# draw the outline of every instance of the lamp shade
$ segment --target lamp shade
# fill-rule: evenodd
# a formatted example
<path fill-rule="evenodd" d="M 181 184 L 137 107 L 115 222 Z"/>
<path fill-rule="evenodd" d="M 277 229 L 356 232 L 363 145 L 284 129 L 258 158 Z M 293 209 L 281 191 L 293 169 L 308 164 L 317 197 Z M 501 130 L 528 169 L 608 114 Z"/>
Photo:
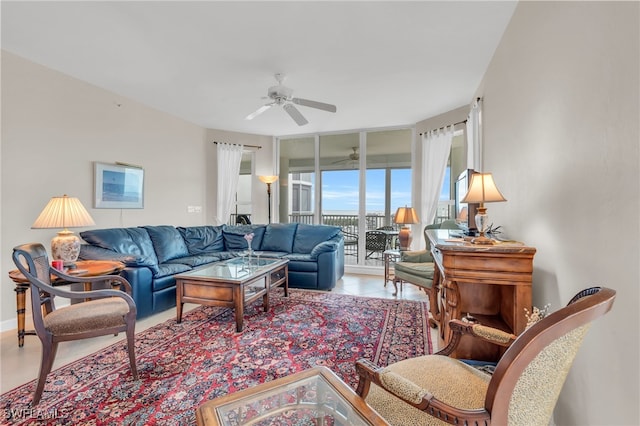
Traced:
<path fill-rule="evenodd" d="M 80 201 L 74 197 L 68 197 L 66 194 L 61 197 L 54 197 L 50 200 L 31 227 L 33 229 L 64 228 L 52 239 L 51 246 L 53 258 L 63 260 L 66 266 L 72 266 L 77 259 L 80 251 L 80 242 L 79 238 L 66 228 L 90 226 L 95 225 L 95 223 Z"/>
<path fill-rule="evenodd" d="M 417 215 L 414 208 L 404 207 L 399 207 L 395 213 L 394 222 L 398 224 L 414 224 L 419 222 Z"/>
<path fill-rule="evenodd" d="M 68 197 L 66 194 L 61 197 L 54 197 L 50 200 L 31 227 L 33 229 L 62 228 L 82 227 L 95 225 L 94 221 L 77 197 Z"/>
<path fill-rule="evenodd" d="M 471 181 L 468 192 L 461 201 L 463 203 L 475 203 L 498 202 L 507 201 L 496 186 L 491 173 L 476 173 L 471 176 Z"/>
<path fill-rule="evenodd" d="M 277 176 L 270 176 L 267 175 L 263 176 L 258 176 L 259 179 L 264 183 L 269 184 L 273 183 L 277 181 L 279 177 Z"/>

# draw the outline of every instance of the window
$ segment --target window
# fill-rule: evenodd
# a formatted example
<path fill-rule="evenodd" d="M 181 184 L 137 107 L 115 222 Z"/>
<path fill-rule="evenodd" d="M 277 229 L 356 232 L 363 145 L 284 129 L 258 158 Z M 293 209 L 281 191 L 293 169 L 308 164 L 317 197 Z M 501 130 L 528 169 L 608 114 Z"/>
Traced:
<path fill-rule="evenodd" d="M 279 144 L 281 180 L 285 175 L 286 182 L 281 182 L 281 188 L 288 188 L 280 193 L 280 222 L 318 223 L 339 226 L 345 231 L 355 235 L 359 240 L 359 251 L 352 246 L 355 256 L 348 256 L 349 262 L 381 266 L 381 259 L 365 259 L 365 232 L 384 226 L 394 227 L 393 216 L 398 207 L 411 205 L 412 183 L 411 154 L 413 133 L 412 129 L 399 129 L 337 134 L 317 135 L 310 137 L 280 139 Z M 367 152 L 365 162 L 360 159 L 361 147 Z M 359 169 L 364 163 L 364 171 Z"/>

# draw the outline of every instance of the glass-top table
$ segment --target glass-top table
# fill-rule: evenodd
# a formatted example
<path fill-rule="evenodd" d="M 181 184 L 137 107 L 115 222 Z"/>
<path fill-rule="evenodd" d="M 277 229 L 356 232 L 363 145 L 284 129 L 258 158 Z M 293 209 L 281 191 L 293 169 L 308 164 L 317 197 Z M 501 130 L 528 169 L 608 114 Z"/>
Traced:
<path fill-rule="evenodd" d="M 245 305 L 261 297 L 263 298 L 263 305 L 265 313 L 269 308 L 269 293 L 273 288 L 283 285 L 286 298 L 288 294 L 288 259 L 280 259 L 249 257 L 240 257 L 204 266 L 175 276 L 176 282 L 176 294 L 177 322 L 181 322 L 184 303 L 194 303 L 203 305 L 228 307 L 235 309 L 236 331 L 241 332 L 243 328 L 243 317 Z"/>
<path fill-rule="evenodd" d="M 284 425 L 345 426 L 350 425 L 388 425 L 385 421 L 358 396 L 355 392 L 330 370 L 325 367 L 316 367 L 292 375 L 261 384 L 257 386 L 212 400 L 200 406 L 195 413 L 198 425 L 238 426 L 243 425 L 265 426 Z"/>

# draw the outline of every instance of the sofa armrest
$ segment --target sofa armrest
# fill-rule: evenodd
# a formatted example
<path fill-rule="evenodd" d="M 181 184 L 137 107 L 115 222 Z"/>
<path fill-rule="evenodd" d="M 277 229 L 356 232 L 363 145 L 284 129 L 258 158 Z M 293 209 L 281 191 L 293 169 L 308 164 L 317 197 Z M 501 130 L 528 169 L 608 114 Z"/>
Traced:
<path fill-rule="evenodd" d="M 114 251 L 91 245 L 83 244 L 80 251 L 79 258 L 83 260 L 105 260 L 118 261 L 123 263 L 126 265 L 136 261 L 137 256 L 129 254 L 119 253 Z"/>
<path fill-rule="evenodd" d="M 400 259 L 402 262 L 417 263 L 424 263 L 433 262 L 433 258 L 430 251 L 424 250 L 418 251 L 401 251 Z"/>
<path fill-rule="evenodd" d="M 317 259 L 320 254 L 328 252 L 334 252 L 338 250 L 338 243 L 333 241 L 327 241 L 319 244 L 314 247 L 310 254 L 313 259 Z"/>
<path fill-rule="evenodd" d="M 87 244 L 82 244 L 79 256 L 80 260 L 108 260 L 120 262 L 130 267 L 137 267 L 146 266 L 151 267 L 156 265 L 151 264 L 148 258 L 142 256 L 117 252 L 100 247 Z"/>

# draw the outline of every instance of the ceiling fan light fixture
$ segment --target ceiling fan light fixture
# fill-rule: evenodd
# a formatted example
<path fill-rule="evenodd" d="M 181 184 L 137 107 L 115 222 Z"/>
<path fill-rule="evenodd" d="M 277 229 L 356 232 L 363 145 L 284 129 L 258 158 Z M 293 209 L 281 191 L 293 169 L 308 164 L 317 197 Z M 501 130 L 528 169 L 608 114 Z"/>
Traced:
<path fill-rule="evenodd" d="M 282 85 L 285 78 L 285 74 L 277 73 L 275 77 L 279 85 L 268 87 L 268 98 L 273 101 L 265 105 L 247 116 L 245 120 L 251 120 L 261 114 L 274 105 L 282 106 L 289 116 L 300 126 L 308 124 L 308 121 L 294 105 L 295 104 L 307 107 L 318 109 L 329 112 L 335 113 L 337 109 L 335 105 L 325 103 L 301 98 L 292 98 L 293 90 Z"/>

